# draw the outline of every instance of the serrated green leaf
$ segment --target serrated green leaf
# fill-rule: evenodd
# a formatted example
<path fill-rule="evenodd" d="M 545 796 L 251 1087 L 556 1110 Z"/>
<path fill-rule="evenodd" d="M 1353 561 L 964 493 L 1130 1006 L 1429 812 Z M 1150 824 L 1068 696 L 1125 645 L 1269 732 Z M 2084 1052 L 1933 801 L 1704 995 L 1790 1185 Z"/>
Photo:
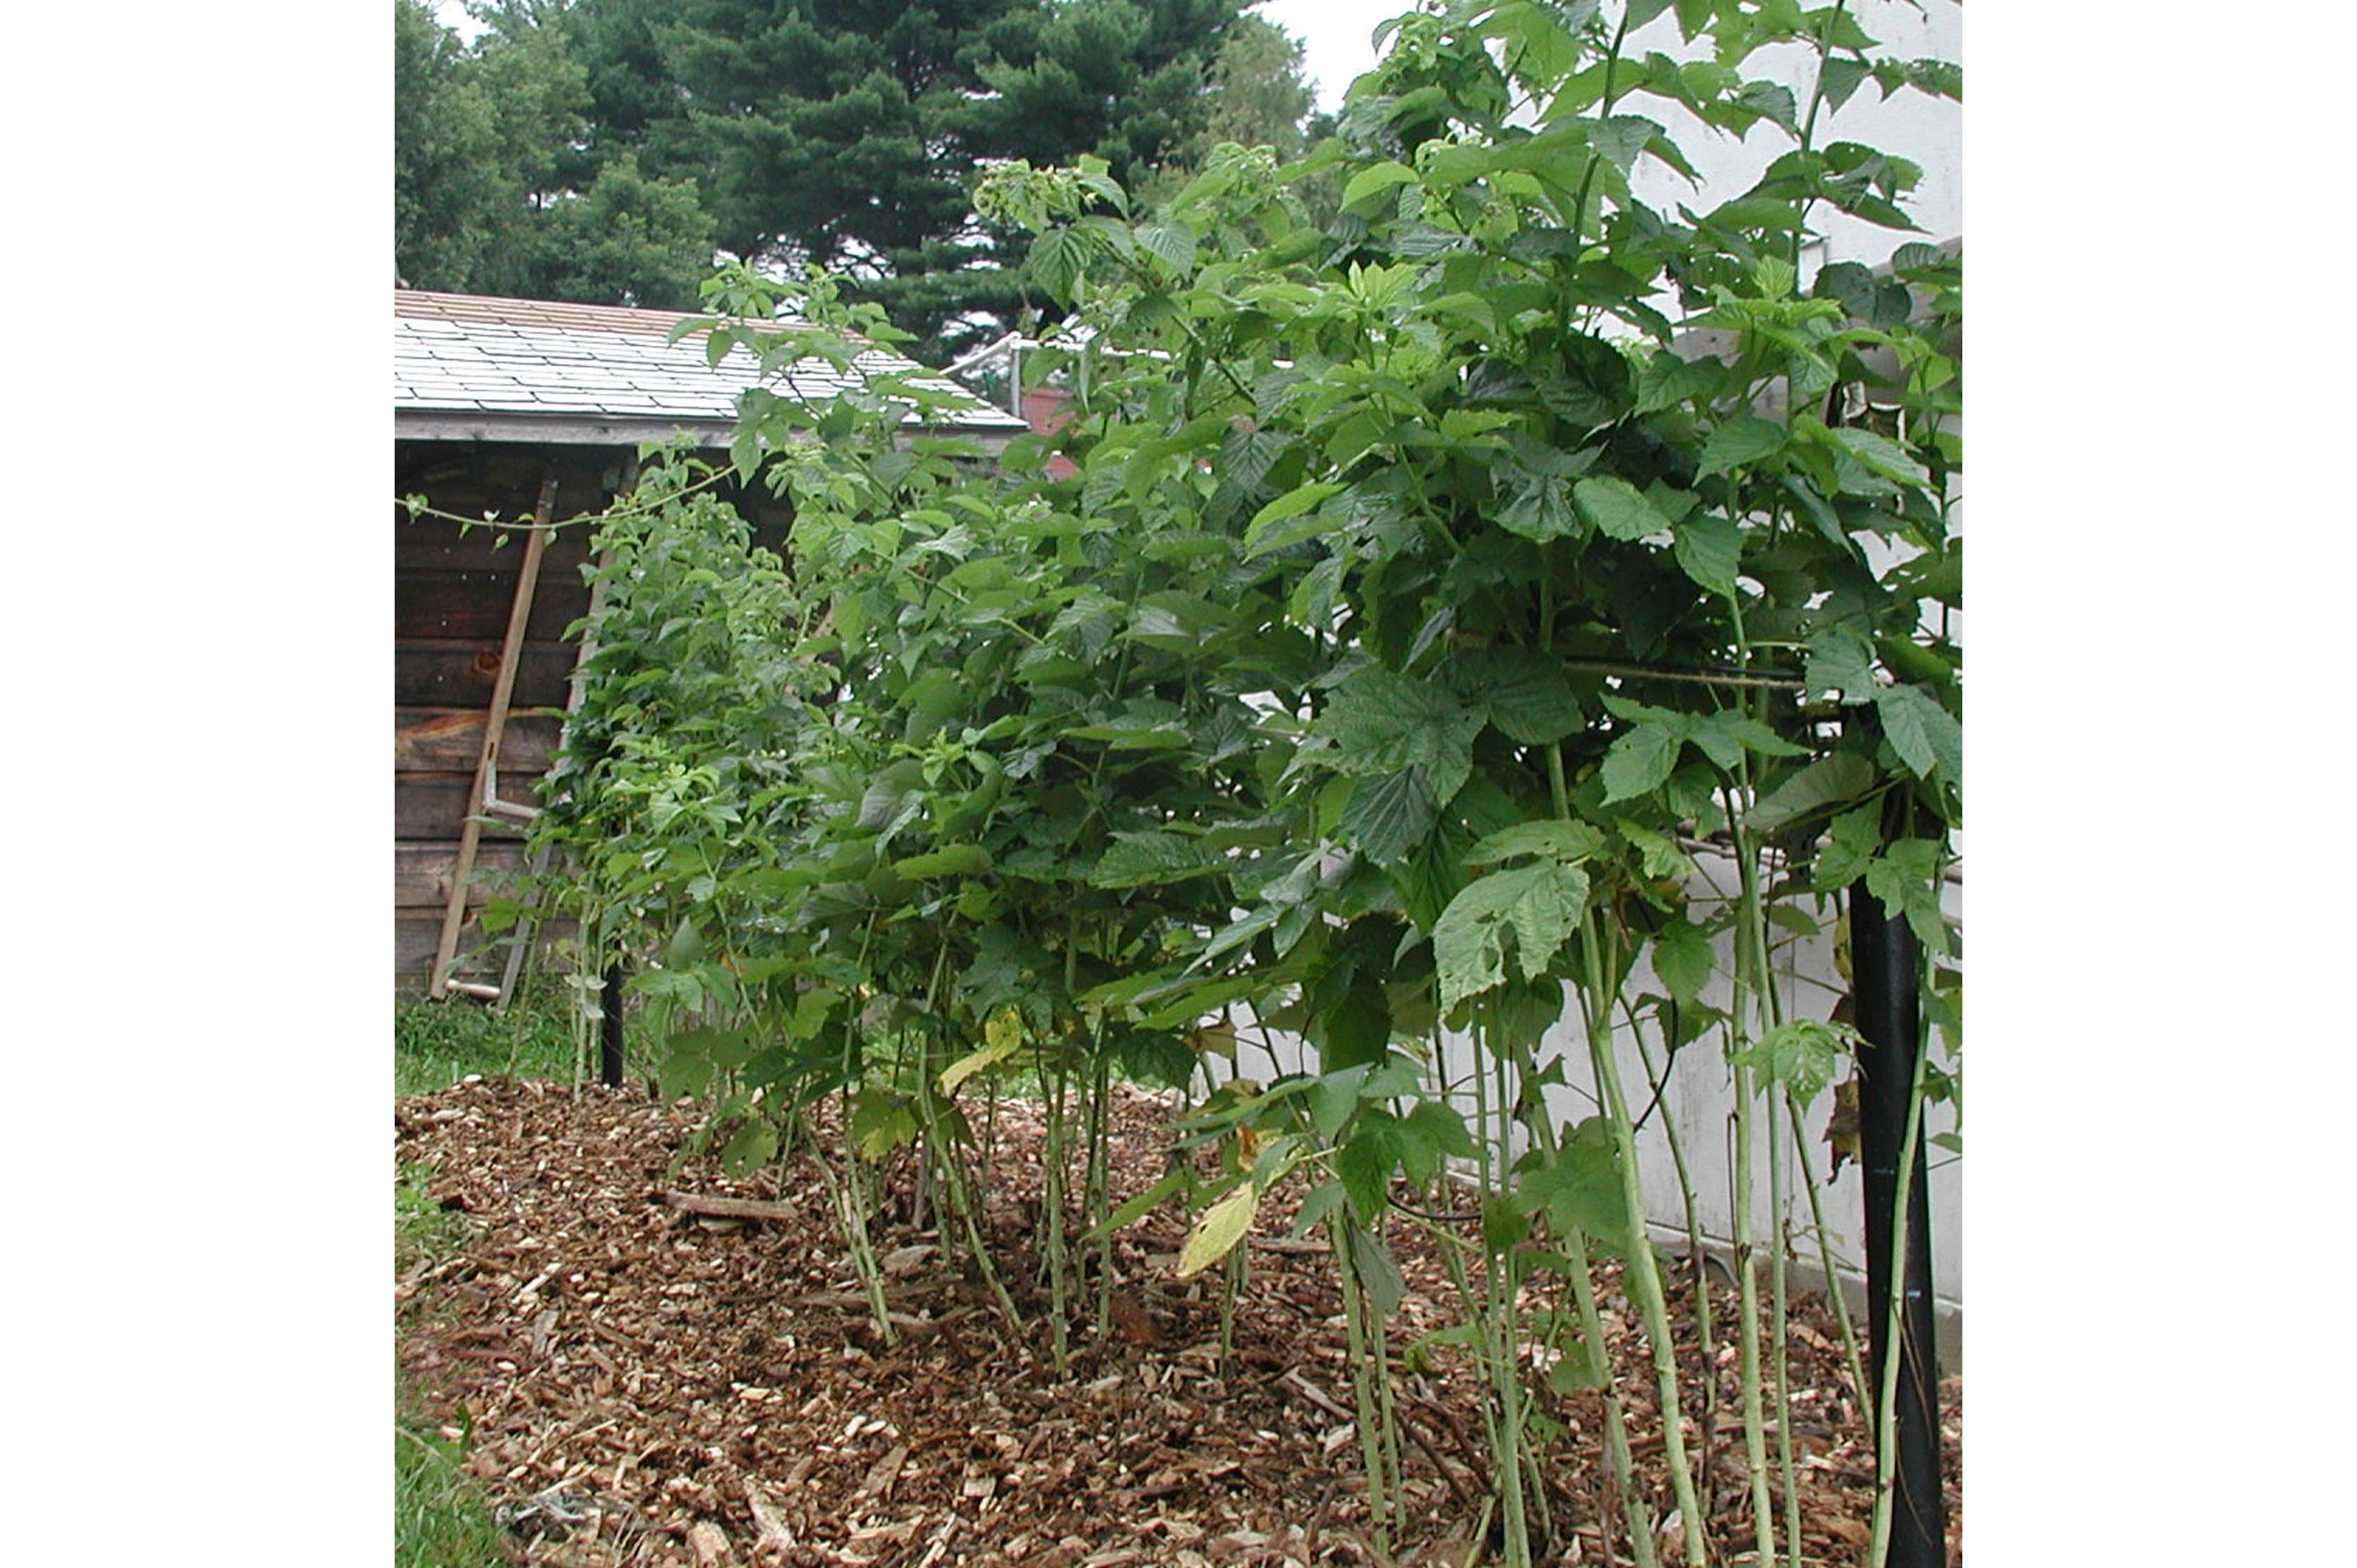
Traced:
<path fill-rule="evenodd" d="M 1655 937 L 1648 952 L 1654 973 L 1677 1001 L 1687 1005 L 1695 1002 L 1716 967 L 1713 946 L 1701 929 L 1682 918 L 1673 918 Z"/>
<path fill-rule="evenodd" d="M 1674 537 L 1674 555 L 1688 577 L 1709 591 L 1730 596 L 1737 591 L 1741 547 L 1740 529 L 1730 517 L 1707 512 L 1677 523 Z"/>
<path fill-rule="evenodd" d="M 981 875 L 991 868 L 993 859 L 986 850 L 974 844 L 954 844 L 892 862 L 891 869 L 896 875 L 909 879 L 920 879 L 937 876 L 962 876 Z"/>
<path fill-rule="evenodd" d="M 703 1093 L 710 1087 L 716 1069 L 709 1057 L 696 1052 L 673 1052 L 658 1069 L 658 1082 L 663 1098 L 668 1101 Z"/>
<path fill-rule="evenodd" d="M 1590 886 L 1584 871 L 1550 860 L 1528 866 L 1489 874 L 1469 884 L 1452 899 L 1434 927 L 1433 946 L 1444 1011 L 1453 1010 L 1461 1001 L 1496 988 L 1506 979 L 1505 940 L 1512 932 L 1519 966 L 1525 978 L 1536 978 L 1575 931 Z"/>
<path fill-rule="evenodd" d="M 1825 438 L 1873 474 L 1902 483 L 1920 486 L 1929 484 L 1929 473 L 1903 449 L 1887 438 L 1870 431 L 1850 426 L 1830 428 Z"/>
<path fill-rule="evenodd" d="M 1736 1054 L 1734 1059 L 1786 1089 L 1804 1112 L 1832 1079 L 1856 1036 L 1845 1027 L 1811 1020 L 1790 1020 L 1772 1028 L 1749 1047 Z"/>
<path fill-rule="evenodd" d="M 1341 817 L 1341 828 L 1377 865 L 1395 865 L 1429 834 L 1437 819 L 1438 804 L 1427 770 L 1420 765 L 1378 779 L 1356 780 Z"/>
<path fill-rule="evenodd" d="M 1336 770 L 1355 778 L 1386 775 L 1419 763 L 1428 768 L 1437 804 L 1445 804 L 1461 784 L 1470 762 L 1470 745 L 1488 719 L 1482 709 L 1463 703 L 1442 685 L 1406 677 L 1378 665 L 1361 670 L 1338 688 L 1313 732 L 1336 743 L 1329 757 Z"/>
<path fill-rule="evenodd" d="M 1161 221 L 1138 227 L 1134 233 L 1138 248 L 1166 262 L 1183 275 L 1192 271 L 1199 238 L 1189 225 L 1176 220 L 1167 219 Z"/>
<path fill-rule="evenodd" d="M 777 1126 L 763 1116 L 756 1116 L 742 1124 L 722 1150 L 721 1159 L 730 1176 L 738 1177 L 769 1163 L 776 1155 L 780 1146 L 780 1135 Z"/>
<path fill-rule="evenodd" d="M 1118 832 L 1089 876 L 1090 883 L 1099 887 L 1124 888 L 1172 883 L 1208 875 L 1218 869 L 1219 862 L 1206 852 L 1201 839 L 1158 831 Z"/>
<path fill-rule="evenodd" d="M 1552 819 L 1521 822 L 1485 836 L 1463 857 L 1465 865 L 1480 866 L 1524 856 L 1539 856 L 1568 864 L 1578 864 L 1593 857 L 1602 846 L 1599 833 L 1585 823 Z"/>
<path fill-rule="evenodd" d="M 1880 686 L 1874 668 L 1874 649 L 1863 635 L 1847 627 L 1828 627 L 1813 635 L 1807 644 L 1803 677 L 1810 694 L 1832 693 L 1847 703 L 1873 701 Z"/>
<path fill-rule="evenodd" d="M 1667 725 L 1649 722 L 1627 732 L 1613 742 L 1601 766 L 1600 776 L 1605 787 L 1606 804 L 1649 793 L 1668 780 L 1683 745 L 1683 736 Z"/>
<path fill-rule="evenodd" d="M 1669 527 L 1669 520 L 1657 510 L 1645 495 L 1625 480 L 1609 477 L 1580 478 L 1574 488 L 1574 501 L 1580 514 L 1607 537 L 1626 542 L 1639 541 Z"/>
<path fill-rule="evenodd" d="M 1345 209 L 1352 209 L 1372 198 L 1399 185 L 1417 183 L 1420 177 L 1415 170 L 1397 162 L 1385 161 L 1361 171 L 1346 183 L 1342 196 L 1342 205 Z"/>
<path fill-rule="evenodd" d="M 1347 487 L 1334 482 L 1319 481 L 1300 485 L 1261 507 L 1246 528 L 1243 539 L 1247 559 L 1276 545 L 1266 538 L 1276 524 L 1306 513 Z"/>
<path fill-rule="evenodd" d="M 1629 175 L 1648 143 L 1662 128 L 1651 121 L 1642 117 L 1616 115 L 1591 123 L 1588 126 L 1588 141 L 1592 149 L 1609 162 L 1625 177 Z"/>
<path fill-rule="evenodd" d="M 1632 1230 L 1616 1143 L 1601 1119 L 1591 1116 L 1568 1131 L 1552 1159 L 1523 1175 L 1519 1199 L 1544 1211 L 1557 1234 L 1585 1233 L 1606 1255 L 1623 1255 Z"/>
<path fill-rule="evenodd" d="M 1847 805 L 1873 788 L 1878 779 L 1871 762 L 1855 752 L 1835 752 L 1803 768 L 1759 800 L 1745 816 L 1749 826 L 1756 832 L 1772 835 L 1823 813 Z"/>
<path fill-rule="evenodd" d="M 1948 783 L 1961 788 L 1962 733 L 1955 717 L 1922 689 L 1910 684 L 1881 688 L 1875 700 L 1885 735 L 1908 768 L 1920 778 L 1930 779 L 1936 773 Z"/>
<path fill-rule="evenodd" d="M 1695 861 L 1680 847 L 1674 837 L 1630 819 L 1614 818 L 1614 826 L 1639 854 L 1641 871 L 1648 877 L 1686 877 L 1696 874 Z"/>
<path fill-rule="evenodd" d="M 1867 806 L 1838 815 L 1832 823 L 1829 842 L 1818 851 L 1813 875 L 1813 883 L 1818 892 L 1837 892 L 1863 875 L 1881 841 L 1878 811 Z"/>
<path fill-rule="evenodd" d="M 1824 59 L 1818 85 L 1829 110 L 1838 111 L 1871 72 L 1867 61 L 1853 57 L 1829 56 Z"/>
<path fill-rule="evenodd" d="M 1751 415 L 1738 415 L 1720 422 L 1705 440 L 1697 472 L 1701 477 L 1727 472 L 1777 455 L 1786 445 L 1786 433 L 1781 424 Z"/>

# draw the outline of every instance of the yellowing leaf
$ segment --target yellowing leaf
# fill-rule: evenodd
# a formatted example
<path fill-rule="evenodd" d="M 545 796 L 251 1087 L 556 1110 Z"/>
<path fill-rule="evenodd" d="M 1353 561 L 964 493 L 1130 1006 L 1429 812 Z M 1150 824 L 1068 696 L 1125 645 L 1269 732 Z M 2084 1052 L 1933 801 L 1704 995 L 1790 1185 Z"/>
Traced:
<path fill-rule="evenodd" d="M 1222 1259 L 1238 1244 L 1247 1233 L 1256 1211 L 1258 1194 L 1248 1180 L 1202 1212 L 1183 1246 L 1177 1273 L 1178 1277 L 1191 1276 Z"/>

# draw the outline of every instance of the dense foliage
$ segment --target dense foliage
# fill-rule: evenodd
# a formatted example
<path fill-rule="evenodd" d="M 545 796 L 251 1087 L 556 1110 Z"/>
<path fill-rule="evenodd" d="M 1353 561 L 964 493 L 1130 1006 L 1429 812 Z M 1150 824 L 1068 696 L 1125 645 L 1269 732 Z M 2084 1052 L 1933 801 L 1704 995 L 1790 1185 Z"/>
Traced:
<path fill-rule="evenodd" d="M 1625 51 L 1629 31 L 1670 5 L 1461 0 L 1397 22 L 1382 66 L 1318 150 L 1293 165 L 1229 144 L 1158 207 L 1137 202 L 1107 159 L 997 168 L 979 192 L 985 214 L 1032 231 L 1028 276 L 1082 324 L 1061 359 L 1075 417 L 1009 447 L 996 473 L 955 443 L 904 433 L 931 394 L 891 381 L 823 406 L 748 398 L 733 461 L 792 500 L 789 559 L 759 552 L 683 456 L 654 468 L 640 509 L 608 524 L 593 679 L 540 832 L 576 857 L 560 893 L 603 951 L 636 954 L 669 1088 L 715 1095 L 716 1135 L 748 1163 L 809 1138 L 808 1106 L 842 1095 L 846 1144 L 824 1165 L 888 1335 L 860 1197 L 879 1162 L 910 1150 L 1011 1316 L 962 1155 L 995 1083 L 1018 1074 L 1046 1099 L 1055 1180 L 1047 1230 L 1050 1342 L 1060 1358 L 1084 1287 L 1111 1274 L 1078 1254 L 1144 1205 L 1185 1193 L 1203 1210 L 1181 1266 L 1236 1271 L 1263 1193 L 1293 1172 L 1311 1183 L 1299 1223 L 1329 1228 L 1361 1356 L 1359 1434 L 1378 1530 L 1398 1493 L 1388 1379 L 1395 1229 L 1426 1225 L 1458 1271 L 1464 1317 L 1447 1337 L 1482 1369 L 1505 1559 L 1543 1554 L 1551 1526 L 1540 1458 L 1566 1435 L 1549 1402 L 1605 1379 L 1589 1261 L 1616 1255 L 1652 1344 L 1658 1401 L 1688 1408 L 1664 1309 L 1666 1261 L 1645 1235 L 1635 1125 L 1669 1053 L 1716 1046 L 1735 1093 L 1736 1242 L 1768 1272 L 1741 1271 L 1745 1445 L 1757 1552 L 1775 1558 L 1792 1427 L 1767 1410 L 1788 1251 L 1824 1237 L 1753 1235 L 1753 1148 L 1790 1149 L 1857 1044 L 1846 1025 L 1800 1015 L 1778 952 L 1832 931 L 1857 886 L 1902 914 L 1930 956 L 1924 1001 L 1948 1042 L 1915 1098 L 1957 1091 L 1959 951 L 1938 892 L 1962 807 L 1961 656 L 1944 618 L 1959 604 L 1960 258 L 1910 242 L 1884 274 L 1833 264 L 1801 286 L 1800 245 L 1825 209 L 1903 230 L 1911 165 L 1814 132 L 1829 91 L 1957 91 L 1953 72 L 1878 59 L 1843 9 L 1679 3 L 1690 59 Z M 1115 1213 L 1091 1137 L 1114 1071 L 1199 1088 L 1188 1135 L 1200 1158 Z M 714 352 L 741 342 L 780 363 L 884 333 L 880 314 L 822 278 L 794 296 L 807 328 L 775 331 L 775 287 L 741 266 L 707 285 Z M 1702 212 L 1657 212 L 1631 193 L 1641 159 L 1684 168 L 1666 107 L 1736 133 L 1769 124 L 1792 144 L 1755 187 Z M 1249 1030 L 1306 1039 L 1315 1069 L 1265 1084 L 1203 1069 Z M 1822 61 L 1809 102 L 1744 77 L 1759 48 L 1795 39 Z M 1641 1487 L 1622 1487 L 1631 1550 L 1653 1562 L 1661 1518 Z M 1664 1455 L 1683 1519 L 1706 1517 L 1677 1423 Z M 1331 221 L 1311 223 L 1291 186 L 1326 175 L 1340 186 Z M 1606 1444 L 1626 1483 L 1634 1465 L 1608 1386 Z M 1429 1220 L 1465 1205 L 1450 1164 L 1474 1184 L 1471 1230 Z M 1594 1113 L 1560 1121 L 1546 1090 L 1569 1084 Z M 1685 1530 L 1685 1561 L 1709 1560 L 1710 1533 Z"/>

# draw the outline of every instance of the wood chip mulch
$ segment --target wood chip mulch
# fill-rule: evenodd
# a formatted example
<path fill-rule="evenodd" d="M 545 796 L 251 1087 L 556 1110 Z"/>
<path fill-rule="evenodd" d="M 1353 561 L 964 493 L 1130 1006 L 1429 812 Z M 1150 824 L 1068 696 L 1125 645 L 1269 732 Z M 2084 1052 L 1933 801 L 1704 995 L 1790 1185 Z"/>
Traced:
<path fill-rule="evenodd" d="M 396 1168 L 419 1171 L 458 1236 L 395 1272 L 397 1358 L 413 1399 L 453 1436 L 471 1423 L 470 1467 L 505 1523 L 510 1563 L 590 1568 L 911 1568 L 993 1563 L 1062 1568 L 1351 1563 L 1402 1568 L 1467 1563 L 1487 1487 L 1478 1383 L 1455 1348 L 1414 1345 L 1456 1320 L 1453 1292 L 1430 1241 L 1405 1224 L 1394 1239 L 1410 1291 L 1391 1321 L 1409 1522 L 1383 1552 L 1369 1525 L 1339 1287 L 1322 1238 L 1286 1239 L 1284 1193 L 1263 1205 L 1225 1367 L 1219 1353 L 1219 1273 L 1175 1277 L 1187 1214 L 1168 1203 L 1118 1236 L 1108 1335 L 1094 1336 L 1092 1289 L 1077 1293 L 1067 1371 L 1053 1367 L 1045 1288 L 1031 1279 L 1040 1190 L 1036 1110 L 1010 1101 L 995 1116 L 984 1222 L 1026 1322 L 1011 1330 L 985 1288 L 947 1262 L 905 1169 L 874 1230 L 898 1331 L 889 1346 L 876 1332 L 807 1154 L 735 1183 L 710 1155 L 681 1155 L 701 1112 L 626 1091 L 492 1079 L 395 1102 Z M 1859 1563 L 1867 1545 L 1873 1458 L 1832 1315 L 1812 1295 L 1795 1302 L 1789 1348 L 1804 1557 L 1814 1563 Z M 1548 1394 L 1534 1365 L 1538 1408 L 1564 1432 L 1544 1462 L 1551 1527 L 1537 1561 L 1589 1565 L 1633 1562 L 1606 1455 L 1600 1396 Z M 1714 1557 L 1725 1561 L 1752 1543 L 1730 1288 L 1713 1288 L 1717 1361 L 1708 1468 Z M 1662 1518 L 1673 1505 L 1644 1336 L 1609 1264 L 1597 1277 L 1641 1479 Z M 1114 1120 L 1114 1200 L 1149 1187 L 1165 1170 L 1171 1112 L 1164 1100 L 1123 1090 Z M 1961 1378 L 1942 1387 L 1951 1563 L 1961 1563 Z M 1686 1441 L 1702 1448 L 1701 1370 L 1688 1290 L 1673 1301 L 1687 1387 Z M 734 1219 L 688 1213 L 665 1195 L 748 1199 L 796 1219 Z"/>

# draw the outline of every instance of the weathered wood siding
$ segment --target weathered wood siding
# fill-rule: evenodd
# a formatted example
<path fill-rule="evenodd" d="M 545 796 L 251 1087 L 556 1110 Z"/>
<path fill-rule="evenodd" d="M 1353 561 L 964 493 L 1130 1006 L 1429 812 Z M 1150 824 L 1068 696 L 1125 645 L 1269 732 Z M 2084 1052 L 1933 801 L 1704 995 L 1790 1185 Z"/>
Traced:
<path fill-rule="evenodd" d="M 424 517 L 395 507 L 394 744 L 394 904 L 396 988 L 415 990 L 428 981 L 449 891 L 523 555 L 523 535 Z M 530 514 L 551 471 L 557 477 L 556 516 L 561 519 L 604 507 L 625 472 L 625 452 L 602 448 L 468 443 L 396 442 L 396 493 L 425 496 L 433 509 L 471 518 L 490 511 L 509 520 Z M 560 530 L 544 552 L 501 745 L 499 798 L 537 805 L 536 784 L 556 747 L 576 647 L 565 634 L 587 611 L 587 528 Z M 483 830 L 459 943 L 462 974 L 496 983 L 498 952 L 486 952 L 473 912 L 500 881 L 523 868 L 521 835 L 511 827 L 493 823 Z"/>
<path fill-rule="evenodd" d="M 396 990 L 421 990 L 430 976 L 502 651 L 524 552 L 523 534 L 410 514 L 395 506 L 394 744 L 395 789 L 394 905 Z M 395 441 L 397 496 L 423 495 L 435 510 L 465 517 L 520 518 L 533 512 L 547 474 L 558 477 L 555 514 L 561 521 L 606 507 L 630 471 L 634 453 L 623 448 L 449 441 Z M 577 643 L 567 634 L 587 610 L 588 526 L 560 529 L 544 553 L 502 736 L 499 797 L 537 806 L 536 784 L 556 749 Z M 461 977 L 497 982 L 500 954 L 487 951 L 471 910 L 524 865 L 519 830 L 494 822 L 484 828 L 459 942 Z M 724 487 L 723 493 L 754 521 L 757 537 L 772 549 L 782 549 L 788 511 L 774 498 Z"/>

